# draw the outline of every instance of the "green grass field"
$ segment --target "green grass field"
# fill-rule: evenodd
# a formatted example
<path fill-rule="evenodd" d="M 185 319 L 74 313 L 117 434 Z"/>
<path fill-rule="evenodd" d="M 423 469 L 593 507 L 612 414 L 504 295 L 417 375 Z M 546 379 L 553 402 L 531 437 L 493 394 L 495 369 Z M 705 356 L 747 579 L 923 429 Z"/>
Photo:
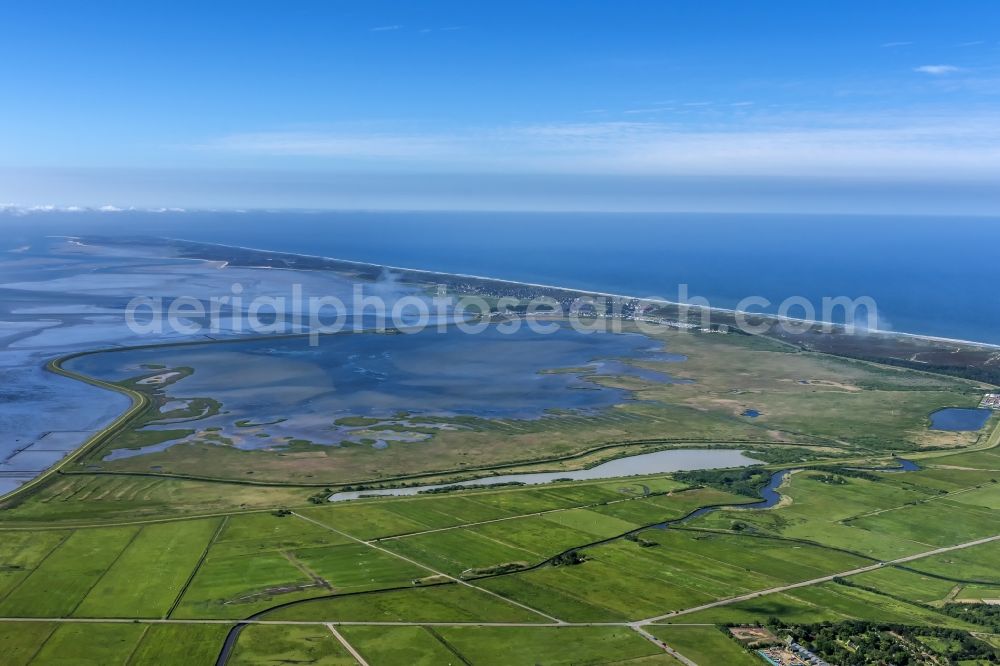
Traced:
<path fill-rule="evenodd" d="M 437 634 L 424 627 L 352 627 L 341 627 L 341 632 L 370 664 L 384 664 L 388 666 L 438 666 L 444 664 L 458 664 L 463 663 L 450 647 L 441 641 Z"/>
<path fill-rule="evenodd" d="M 229 627 L 220 625 L 145 625 L 100 623 L 0 622 L 0 662 L 7 666 L 26 666 L 30 664 L 63 664 L 67 666 L 106 666 L 113 664 L 141 666 L 147 664 L 213 664 Z"/>
<path fill-rule="evenodd" d="M 427 570 L 378 550 L 374 550 L 366 545 L 355 543 L 331 547 L 297 550 L 294 556 L 310 570 L 315 572 L 329 582 L 335 592 L 344 593 L 409 585 L 411 581 L 429 575 Z"/>
<path fill-rule="evenodd" d="M 74 615 L 82 617 L 166 617 L 220 524 L 222 519 L 210 519 L 149 525 L 142 527 L 135 538 L 91 589 L 74 611 Z"/>
<path fill-rule="evenodd" d="M 1000 513 L 943 499 L 885 511 L 874 515 L 851 520 L 848 524 L 871 533 L 910 539 L 922 543 L 942 546 L 994 535 L 1000 532 Z M 955 520 L 957 514 L 964 518 L 959 521 Z"/>
<path fill-rule="evenodd" d="M 11 532 L 4 535 L 0 542 L 0 601 L 27 577 L 55 547 L 69 536 L 68 532 L 48 531 L 50 532 Z"/>
<path fill-rule="evenodd" d="M 649 628 L 650 633 L 664 641 L 683 655 L 699 664 L 724 664 L 728 666 L 758 666 L 762 663 L 760 659 L 746 650 L 721 630 L 715 627 L 677 626 L 667 627 L 657 626 Z"/>
<path fill-rule="evenodd" d="M 973 582 L 1000 585 L 1000 542 L 993 542 L 966 549 L 929 557 L 906 565 L 908 569 L 942 577 L 960 582 Z"/>
<path fill-rule="evenodd" d="M 42 622 L 0 622 L 0 652 L 3 656 L 4 662 L 10 666 L 25 666 L 30 664 L 40 649 L 57 628 L 56 623 Z"/>
<path fill-rule="evenodd" d="M 651 531 L 642 532 L 642 537 L 657 546 L 645 547 L 626 541 L 619 541 L 585 550 L 586 562 L 573 566 L 549 567 L 526 573 L 486 580 L 484 586 L 568 620 L 579 621 L 599 621 L 634 620 L 700 604 L 757 589 L 764 589 L 853 568 L 868 563 L 859 558 L 807 545 L 734 536 L 673 530 Z"/>
<path fill-rule="evenodd" d="M 288 516 L 280 517 L 268 512 L 232 516 L 227 519 L 223 529 L 213 544 L 213 554 L 223 554 L 235 556 L 303 548 L 337 545 L 351 543 L 349 539 L 309 522 Z"/>
<path fill-rule="evenodd" d="M 276 610 L 264 616 L 268 620 L 349 621 L 477 622 L 505 622 L 536 623 L 548 621 L 535 613 L 478 590 L 462 585 L 450 583 L 446 584 L 402 590 L 366 593 L 319 599 Z"/>
<path fill-rule="evenodd" d="M 213 663 L 229 629 L 227 625 L 203 625 L 152 625 L 148 626 L 142 639 L 132 656 L 129 664 L 209 664 Z"/>
<path fill-rule="evenodd" d="M 10 590 L 0 603 L 0 616 L 66 617 L 72 615 L 90 591 L 115 563 L 121 553 L 129 546 L 141 530 L 137 527 L 122 527 L 76 530 L 60 543 L 18 584 Z"/>
<path fill-rule="evenodd" d="M 572 664 L 677 664 L 656 646 L 629 629 L 609 627 L 580 628 L 576 627 L 510 627 L 351 627 L 338 628 L 369 663 L 390 666 L 457 664 L 475 664 L 503 666 L 522 666 Z"/>
<path fill-rule="evenodd" d="M 434 630 L 446 644 L 472 664 L 523 666 L 538 664 L 573 664 L 625 662 L 632 659 L 662 654 L 661 650 L 629 629 L 618 627 L 561 627 L 517 628 L 512 631 L 501 628 L 471 627 L 446 627 Z"/>
<path fill-rule="evenodd" d="M 650 524 L 676 519 L 701 506 L 744 503 L 750 499 L 709 488 L 687 489 L 662 474 L 641 481 L 669 494 L 635 495 L 636 483 L 605 481 L 373 500 L 329 506 L 303 505 L 289 515 L 253 510 L 212 517 L 69 529 L 8 531 L 0 544 L 0 617 L 242 618 L 281 605 L 262 617 L 271 622 L 415 622 L 424 625 L 383 627 L 346 624 L 340 630 L 371 663 L 610 663 L 613 652 L 621 663 L 673 663 L 670 657 L 626 627 L 431 626 L 425 623 L 547 623 L 550 615 L 571 623 L 628 622 L 741 594 L 846 571 L 874 561 L 851 553 L 908 554 L 991 534 L 996 486 L 975 472 L 938 467 L 911 474 L 882 474 L 879 481 L 848 477 L 845 484 L 822 483 L 818 472 L 794 474 L 781 490 L 790 500 L 772 510 L 720 510 L 679 528 L 639 530 L 636 540 L 613 538 Z M 716 628 L 673 626 L 694 623 L 759 622 L 774 616 L 788 622 L 836 621 L 853 618 L 933 626 L 974 627 L 925 607 L 955 597 L 988 598 L 1000 563 L 1000 545 L 989 543 L 851 577 L 856 587 L 825 583 L 669 618 L 652 632 L 698 663 L 739 663 L 750 655 Z M 23 633 L 4 624 L 0 634 L 14 663 L 60 663 L 58 653 L 78 644 L 104 662 L 140 663 L 161 654 L 165 663 L 213 663 L 229 625 L 60 624 L 35 622 Z M 337 664 L 352 660 L 326 626 L 255 624 L 244 630 L 229 663 L 264 664 L 287 658 Z M 584 561 L 477 579 L 471 588 L 434 576 L 434 569 L 455 575 L 517 560 L 532 565 L 572 547 Z M 974 525 L 954 520 L 955 511 L 977 518 Z M 494 654 L 504 644 L 504 662 Z M 415 581 L 447 583 L 422 587 Z"/>
<path fill-rule="evenodd" d="M 874 588 L 886 594 L 920 603 L 930 604 L 936 602 L 943 601 L 958 586 L 955 582 L 944 580 L 897 568 L 885 568 L 878 570 L 850 577 L 851 582 L 865 587 Z"/>
<path fill-rule="evenodd" d="M 783 489 L 790 501 L 778 511 L 747 512 L 728 511 L 711 514 L 692 525 L 729 530 L 736 523 L 743 523 L 763 533 L 789 538 L 804 539 L 882 559 L 890 559 L 929 550 L 928 545 L 956 543 L 995 533 L 990 531 L 998 526 L 995 516 L 986 515 L 984 521 L 954 521 L 955 512 L 972 515 L 978 510 L 972 506 L 956 506 L 950 496 L 940 494 L 963 489 L 962 483 L 974 484 L 959 479 L 947 489 L 938 488 L 939 479 L 925 479 L 922 472 L 903 474 L 882 474 L 879 481 L 848 477 L 843 485 L 823 483 L 818 472 L 807 471 L 795 474 Z"/>
<path fill-rule="evenodd" d="M 315 489 L 290 487 L 268 487 L 233 484 L 222 485 L 215 483 L 153 477 L 73 474 L 57 477 L 3 511 L 3 524 L 36 526 L 73 525 L 91 526 L 103 524 L 162 519 L 174 519 L 180 515 L 197 515 L 238 512 L 255 509 L 270 509 L 280 506 L 306 506 L 309 495 L 315 493 Z"/>
<path fill-rule="evenodd" d="M 110 664 L 125 664 L 130 660 L 131 656 L 142 639 L 147 627 L 135 624 L 109 624 L 90 623 L 86 624 L 62 624 L 56 628 L 36 653 L 31 663 L 75 666 L 86 664 L 95 666 Z"/>
<path fill-rule="evenodd" d="M 178 618 L 241 618 L 284 601 L 320 595 L 326 592 L 307 573 L 295 566 L 289 558 L 279 552 L 267 552 L 253 555 L 208 557 L 198 570 L 172 616 Z"/>
<path fill-rule="evenodd" d="M 948 626 L 969 629 L 970 625 L 923 607 L 864 590 L 831 583 L 826 583 L 792 591 L 772 594 L 730 605 L 677 616 L 663 621 L 667 623 L 698 624 L 752 623 L 774 617 L 788 623 L 809 624 L 828 621 L 833 622 L 856 619 L 880 622 L 932 626 Z"/>
<path fill-rule="evenodd" d="M 237 647 L 230 660 L 230 664 L 249 666 L 261 666 L 275 664 L 305 663 L 326 666 L 356 666 L 357 662 L 351 656 L 341 645 L 327 628 L 322 626 L 276 626 L 258 625 L 249 627 L 243 631 Z"/>
<path fill-rule="evenodd" d="M 639 484 L 654 492 L 666 492 L 680 490 L 683 486 L 663 474 L 614 482 L 605 481 L 560 483 L 549 486 L 468 491 L 457 494 L 416 496 L 342 503 L 320 508 L 312 507 L 298 512 L 337 529 L 365 539 L 399 536 L 479 522 L 516 518 L 527 514 L 585 507 L 611 515 L 618 509 L 638 501 L 660 502 L 656 496 L 642 499 Z M 648 523 L 675 516 L 671 513 L 654 510 L 651 516 L 647 511 Z M 701 497 L 693 498 L 690 506 L 701 506 Z"/>

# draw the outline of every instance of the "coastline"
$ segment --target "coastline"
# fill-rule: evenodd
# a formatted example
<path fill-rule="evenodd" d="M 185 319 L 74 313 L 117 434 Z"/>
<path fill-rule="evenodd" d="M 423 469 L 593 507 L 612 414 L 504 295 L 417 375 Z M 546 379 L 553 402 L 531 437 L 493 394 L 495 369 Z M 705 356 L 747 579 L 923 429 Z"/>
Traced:
<path fill-rule="evenodd" d="M 779 322 L 792 322 L 797 324 L 826 325 L 838 327 L 843 325 L 819 320 L 806 320 L 764 312 L 752 312 L 722 307 L 693 305 L 656 297 L 645 297 L 515 280 L 497 277 L 414 268 L 296 252 L 279 251 L 232 244 L 192 240 L 172 237 L 158 237 L 162 240 L 265 253 L 285 255 L 336 262 L 368 268 L 377 268 L 433 276 L 479 280 L 519 286 L 561 291 L 589 296 L 626 300 L 634 300 L 655 305 L 678 306 L 727 314 L 762 317 Z M 971 340 L 875 328 L 866 330 L 867 334 L 891 338 L 895 337 L 975 347 L 983 349 L 1000 351 L 1000 344 Z M 272 270 L 298 270 L 307 271 L 315 269 L 286 269 L 282 267 L 260 266 Z"/>

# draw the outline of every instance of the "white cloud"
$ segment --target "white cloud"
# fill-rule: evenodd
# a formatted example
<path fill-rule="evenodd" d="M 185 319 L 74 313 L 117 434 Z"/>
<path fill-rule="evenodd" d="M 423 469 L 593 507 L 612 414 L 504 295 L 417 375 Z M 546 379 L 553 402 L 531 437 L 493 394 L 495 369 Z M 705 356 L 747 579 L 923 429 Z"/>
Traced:
<path fill-rule="evenodd" d="M 392 25 L 386 25 L 374 27 L 370 29 L 373 32 L 378 32 L 393 31 L 401 29 L 401 25 L 394 24 Z"/>
<path fill-rule="evenodd" d="M 624 136 L 649 130 L 661 126 L 657 123 L 639 122 L 609 121 L 607 122 L 570 123 L 552 123 L 520 126 L 506 131 L 509 137 L 521 138 L 526 137 L 538 137 L 544 139 L 585 138 L 589 139 L 602 138 L 618 139 Z"/>
<path fill-rule="evenodd" d="M 647 108 L 626 109 L 622 113 L 629 115 L 642 115 L 663 113 L 669 110 L 669 107 L 651 107 Z"/>
<path fill-rule="evenodd" d="M 838 177 L 873 177 L 994 178 L 1000 176 L 1000 115 L 909 115 L 896 113 L 861 117 L 807 115 L 706 123 L 702 127 L 670 122 L 567 122 L 464 129 L 449 133 L 414 134 L 331 132 L 266 132 L 232 135 L 201 145 L 198 149 L 219 155 L 254 155 L 285 160 L 300 158 L 323 161 L 326 166 L 361 167 L 384 171 L 407 170 L 509 173 L 676 175 L 780 175 Z"/>
<path fill-rule="evenodd" d="M 105 205 L 97 207 L 92 207 L 76 205 L 56 205 L 52 204 L 36 205 L 25 205 L 10 203 L 0 203 L 0 213 L 7 213 L 17 215 L 24 215 L 32 213 L 65 213 L 98 212 L 108 213 L 121 212 L 128 210 L 136 210 L 133 208 L 122 208 L 111 205 Z"/>
<path fill-rule="evenodd" d="M 911 45 L 913 44 L 913 42 L 907 41 L 891 41 L 893 42 L 888 42 L 881 44 L 881 48 L 894 48 Z"/>
<path fill-rule="evenodd" d="M 944 75 L 961 71 L 961 68 L 952 65 L 939 64 L 935 65 L 925 65 L 914 68 L 914 72 L 924 73 L 937 76 Z"/>
<path fill-rule="evenodd" d="M 955 45 L 958 47 L 969 47 L 981 45 L 985 44 L 985 40 L 978 40 L 974 41 L 962 42 Z"/>
<path fill-rule="evenodd" d="M 264 132 L 227 135 L 198 147 L 205 150 L 250 154 L 352 158 L 358 159 L 391 158 L 405 159 L 422 158 L 455 153 L 455 139 L 443 136 L 336 132 L 290 132 Z"/>

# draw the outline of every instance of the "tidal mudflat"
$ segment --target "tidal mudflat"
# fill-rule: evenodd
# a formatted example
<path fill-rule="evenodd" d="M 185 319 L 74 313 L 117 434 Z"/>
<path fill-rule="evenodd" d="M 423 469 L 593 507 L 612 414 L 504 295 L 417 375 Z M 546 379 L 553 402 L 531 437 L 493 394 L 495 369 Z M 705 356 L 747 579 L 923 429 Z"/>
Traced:
<path fill-rule="evenodd" d="M 219 262 L 171 257 L 161 241 L 113 247 L 68 238 L 37 235 L 12 244 L 0 240 L 0 432 L 9 435 L 0 442 L 0 496 L 18 487 L 58 461 L 128 408 L 127 397 L 47 372 L 43 367 L 51 360 L 71 352 L 128 345 L 161 343 L 187 339 L 206 339 L 167 328 L 160 332 L 137 333 L 127 326 L 125 312 L 130 299 L 140 294 L 168 299 L 184 296 L 205 300 L 214 295 L 231 293 L 232 285 L 238 283 L 248 300 L 260 294 L 287 293 L 295 283 L 306 293 L 331 294 L 347 300 L 357 281 L 332 272 L 278 271 L 226 266 Z M 221 318 L 221 330 L 212 337 L 236 337 L 231 316 Z M 393 287 L 400 295 L 414 292 L 415 288 Z M 381 286 L 369 283 L 362 285 L 366 293 Z"/>
<path fill-rule="evenodd" d="M 324 337 L 316 347 L 305 338 L 264 339 L 117 351 L 82 356 L 65 365 L 71 371 L 113 382 L 162 374 L 164 369 L 191 369 L 164 387 L 163 418 L 151 421 L 146 430 L 195 429 L 189 435 L 135 449 L 116 449 L 109 454 L 109 460 L 155 451 L 211 433 L 212 439 L 244 449 L 275 448 L 299 441 L 320 444 L 360 443 L 383 449 L 394 441 L 418 441 L 430 438 L 438 430 L 462 428 L 465 419 L 538 419 L 557 413 L 587 414 L 634 399 L 631 391 L 599 383 L 598 378 L 626 378 L 663 385 L 677 381 L 664 368 L 684 358 L 661 350 L 662 344 L 640 334 L 582 333 L 560 324 L 552 333 L 539 334 L 524 326 L 515 333 L 504 333 L 494 325 L 475 335 L 450 327 L 444 333 L 434 328 L 411 334 L 347 333 Z M 183 407 L 200 398 L 213 400 L 219 407 L 188 414 Z"/>

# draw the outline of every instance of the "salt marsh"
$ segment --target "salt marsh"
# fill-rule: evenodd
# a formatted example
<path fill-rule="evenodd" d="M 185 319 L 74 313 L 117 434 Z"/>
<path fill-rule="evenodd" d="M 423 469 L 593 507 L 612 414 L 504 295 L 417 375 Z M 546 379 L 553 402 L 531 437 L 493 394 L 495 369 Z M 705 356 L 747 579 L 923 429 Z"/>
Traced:
<path fill-rule="evenodd" d="M 296 440 L 322 444 L 365 443 L 382 449 L 394 442 L 415 442 L 429 439 L 437 428 L 462 428 L 463 419 L 539 419 L 557 412 L 590 413 L 634 399 L 631 391 L 607 385 L 601 378 L 617 380 L 624 378 L 656 384 L 675 382 L 666 369 L 684 358 L 658 349 L 651 339 L 639 334 L 581 333 L 561 325 L 553 333 L 539 334 L 525 327 L 511 334 L 492 326 L 477 334 L 466 334 L 451 326 L 443 333 L 434 328 L 411 334 L 348 333 L 324 337 L 316 347 L 306 338 L 261 339 L 116 351 L 77 357 L 66 364 L 68 370 L 110 381 L 135 380 L 138 384 L 166 373 L 148 368 L 191 368 L 191 372 L 166 386 L 164 399 L 173 406 L 197 398 L 216 400 L 222 409 L 211 416 L 189 420 L 183 427 L 196 429 L 195 434 L 170 442 L 160 442 L 140 449 L 111 451 L 108 460 L 162 450 L 181 441 L 220 440 L 243 449 L 275 448 Z M 165 419 L 146 425 L 149 430 L 178 429 L 178 419 Z M 635 364 L 656 365 L 656 371 Z"/>

